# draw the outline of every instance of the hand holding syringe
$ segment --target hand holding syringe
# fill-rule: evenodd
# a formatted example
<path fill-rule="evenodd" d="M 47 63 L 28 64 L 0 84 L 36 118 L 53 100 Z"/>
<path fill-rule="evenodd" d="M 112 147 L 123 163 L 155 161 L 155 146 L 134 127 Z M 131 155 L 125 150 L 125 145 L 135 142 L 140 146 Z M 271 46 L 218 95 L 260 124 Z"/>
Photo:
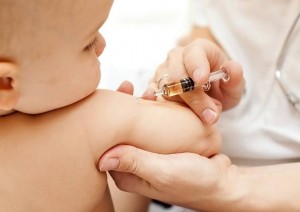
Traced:
<path fill-rule="evenodd" d="M 195 86 L 196 87 L 200 85 L 195 85 L 194 81 L 189 77 L 187 78 L 182 79 L 178 82 L 174 82 L 168 83 L 163 85 L 162 88 L 157 91 L 154 92 L 153 95 L 157 96 L 161 95 L 169 97 L 181 94 L 190 91 L 194 90 Z M 206 91 L 210 90 L 211 84 L 212 82 L 217 81 L 221 79 L 224 81 L 228 81 L 230 78 L 229 74 L 225 69 L 221 68 L 220 70 L 210 73 L 209 77 L 208 82 L 201 86 Z"/>

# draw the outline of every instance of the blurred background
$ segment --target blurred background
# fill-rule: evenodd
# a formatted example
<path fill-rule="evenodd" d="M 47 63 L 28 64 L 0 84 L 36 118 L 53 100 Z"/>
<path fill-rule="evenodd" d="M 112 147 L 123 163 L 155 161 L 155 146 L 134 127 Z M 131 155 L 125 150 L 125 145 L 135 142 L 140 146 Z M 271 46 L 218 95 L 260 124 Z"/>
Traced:
<path fill-rule="evenodd" d="M 192 20 L 189 14 L 190 0 L 115 0 L 109 18 L 101 30 L 102 35 L 105 37 L 107 45 L 103 54 L 100 58 L 102 72 L 102 76 L 99 88 L 113 89 L 114 90 L 119 86 L 122 81 L 127 80 L 131 81 L 135 87 L 134 95 L 138 96 L 142 95 L 150 79 L 153 75 L 156 69 L 166 58 L 168 51 L 175 46 L 178 40 L 183 36 L 188 33 Z"/>

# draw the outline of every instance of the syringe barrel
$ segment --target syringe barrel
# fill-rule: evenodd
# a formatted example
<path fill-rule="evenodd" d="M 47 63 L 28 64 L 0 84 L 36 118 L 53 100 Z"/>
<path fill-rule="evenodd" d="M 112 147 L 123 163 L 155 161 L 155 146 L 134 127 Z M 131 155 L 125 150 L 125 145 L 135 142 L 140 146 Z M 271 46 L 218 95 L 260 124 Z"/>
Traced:
<path fill-rule="evenodd" d="M 180 82 L 175 82 L 167 84 L 165 84 L 162 88 L 163 92 L 163 96 L 164 95 L 169 97 L 181 94 L 185 92 L 191 91 L 194 90 L 194 81 L 190 78 L 183 78 L 185 79 L 181 79 Z"/>
<path fill-rule="evenodd" d="M 187 78 L 181 79 L 180 82 L 174 82 L 165 84 L 160 91 L 156 92 L 155 91 L 155 95 L 162 95 L 170 97 L 173 96 L 177 95 L 190 91 L 194 90 L 195 86 L 196 86 L 193 80 L 189 77 Z M 215 71 L 210 73 L 208 81 L 206 84 L 202 85 L 202 88 L 206 91 L 210 90 L 211 84 L 212 82 L 217 81 L 221 79 L 224 81 L 228 81 L 230 78 L 228 71 L 224 68 L 219 69 L 221 70 Z"/>

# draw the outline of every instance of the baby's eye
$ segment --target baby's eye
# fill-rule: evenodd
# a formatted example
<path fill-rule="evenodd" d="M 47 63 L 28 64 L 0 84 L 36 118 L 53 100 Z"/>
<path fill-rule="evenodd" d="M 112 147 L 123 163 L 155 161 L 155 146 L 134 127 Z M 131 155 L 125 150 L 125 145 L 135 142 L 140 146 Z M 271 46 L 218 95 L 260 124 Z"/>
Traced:
<path fill-rule="evenodd" d="M 105 47 L 105 43 L 106 44 L 104 39 L 102 35 L 98 32 L 94 39 L 84 48 L 84 52 L 88 53 L 92 53 L 96 55 L 98 58 L 101 55 Z"/>
<path fill-rule="evenodd" d="M 85 47 L 85 49 L 86 51 L 93 50 L 95 49 L 97 41 L 97 36 L 92 42 Z"/>

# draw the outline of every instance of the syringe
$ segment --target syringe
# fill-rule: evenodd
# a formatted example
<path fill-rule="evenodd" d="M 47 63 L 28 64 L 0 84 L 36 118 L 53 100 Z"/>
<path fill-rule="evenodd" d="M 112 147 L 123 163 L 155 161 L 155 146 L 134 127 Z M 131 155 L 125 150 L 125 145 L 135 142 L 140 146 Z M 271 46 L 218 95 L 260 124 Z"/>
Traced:
<path fill-rule="evenodd" d="M 174 82 L 168 83 L 163 85 L 162 88 L 157 91 L 154 92 L 153 95 L 157 96 L 161 95 L 169 97 L 181 94 L 190 91 L 195 90 L 193 89 L 199 85 L 195 85 L 194 81 L 189 77 L 187 78 L 182 79 L 178 82 Z M 229 74 L 226 69 L 222 68 L 220 70 L 216 71 L 210 73 L 209 77 L 208 82 L 201 86 L 206 92 L 210 89 L 212 81 L 213 82 L 221 79 L 224 81 L 228 81 L 230 78 Z"/>

